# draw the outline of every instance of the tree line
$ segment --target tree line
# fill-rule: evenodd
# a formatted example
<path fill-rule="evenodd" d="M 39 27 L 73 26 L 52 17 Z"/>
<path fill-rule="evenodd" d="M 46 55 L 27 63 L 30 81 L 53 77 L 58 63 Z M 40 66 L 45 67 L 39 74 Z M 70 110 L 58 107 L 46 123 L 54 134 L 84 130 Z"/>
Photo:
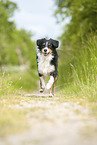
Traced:
<path fill-rule="evenodd" d="M 76 71 L 76 75 L 80 80 L 83 79 L 83 81 L 87 80 L 87 78 L 86 76 L 90 74 L 88 73 L 92 73 L 90 76 L 93 74 L 94 74 L 96 78 L 97 70 L 97 63 L 95 59 L 97 58 L 97 0 L 53 0 L 55 1 L 56 9 L 54 14 L 57 20 L 57 22 L 62 23 L 60 22 L 65 22 L 65 19 L 69 19 L 70 22 L 64 25 L 63 30 L 63 34 L 59 37 L 61 41 L 61 48 L 62 50 L 60 52 L 60 65 L 59 72 L 61 73 L 62 77 L 60 77 L 61 82 L 70 82 L 75 79 L 75 73 Z M 95 70 L 94 68 L 93 66 L 95 66 Z M 88 70 L 87 68 L 88 66 Z"/>
<path fill-rule="evenodd" d="M 9 0 L 1 0 L 0 3 L 0 65 L 18 65 L 27 64 L 31 67 L 34 67 L 34 63 L 33 63 L 35 59 L 35 43 L 31 40 L 31 36 L 32 36 L 31 32 L 27 32 L 26 30 L 22 29 L 18 30 L 16 26 L 14 21 L 10 18 L 14 15 L 14 11 L 18 9 L 16 3 L 13 2 Z M 32 52 L 33 50 L 33 54 Z"/>

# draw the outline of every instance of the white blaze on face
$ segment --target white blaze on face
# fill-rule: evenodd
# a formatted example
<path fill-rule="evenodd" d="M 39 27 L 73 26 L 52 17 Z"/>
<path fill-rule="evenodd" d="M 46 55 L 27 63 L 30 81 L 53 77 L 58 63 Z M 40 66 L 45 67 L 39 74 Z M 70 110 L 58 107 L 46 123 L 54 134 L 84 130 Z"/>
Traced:
<path fill-rule="evenodd" d="M 44 48 L 43 47 L 42 52 L 45 56 L 46 55 L 51 53 L 51 51 L 48 47 L 48 42 L 46 42 L 46 44 Z"/>
<path fill-rule="evenodd" d="M 47 53 L 47 54 L 51 52 L 49 51 L 48 47 L 46 47 L 43 49 L 43 53 Z"/>

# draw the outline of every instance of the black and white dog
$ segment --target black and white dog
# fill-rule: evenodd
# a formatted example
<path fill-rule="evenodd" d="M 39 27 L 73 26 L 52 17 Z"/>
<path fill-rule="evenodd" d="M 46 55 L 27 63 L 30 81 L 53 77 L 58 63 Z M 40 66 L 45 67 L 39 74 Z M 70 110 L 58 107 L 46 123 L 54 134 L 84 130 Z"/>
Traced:
<path fill-rule="evenodd" d="M 53 97 L 54 95 L 54 83 L 56 82 L 58 73 L 57 71 L 58 61 L 58 55 L 56 49 L 56 47 L 57 49 L 59 45 L 59 41 L 51 39 L 48 40 L 44 38 L 42 39 L 37 40 L 37 47 L 38 45 L 37 50 L 37 60 L 38 72 L 40 79 L 40 92 L 43 92 L 44 90 L 45 89 L 50 90 L 50 96 Z M 48 76 L 50 76 L 50 78 L 47 84 L 45 86 L 45 78 Z"/>

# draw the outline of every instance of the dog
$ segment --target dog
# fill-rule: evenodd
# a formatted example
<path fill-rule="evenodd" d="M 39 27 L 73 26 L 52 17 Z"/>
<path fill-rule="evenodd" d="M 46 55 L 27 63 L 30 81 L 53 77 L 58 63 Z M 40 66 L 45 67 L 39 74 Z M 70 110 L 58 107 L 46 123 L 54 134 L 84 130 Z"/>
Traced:
<path fill-rule="evenodd" d="M 57 49 L 59 45 L 59 41 L 51 39 L 51 38 L 48 40 L 44 38 L 43 39 L 39 39 L 36 41 L 37 49 L 37 64 L 38 72 L 40 80 L 40 92 L 42 92 L 45 90 L 43 89 L 50 90 L 50 95 L 48 96 L 53 97 L 54 95 L 54 84 L 57 80 L 58 73 L 57 69 L 58 65 L 58 55 L 56 49 L 56 47 Z M 45 86 L 45 80 L 47 76 L 50 76 L 50 78 L 47 84 Z"/>

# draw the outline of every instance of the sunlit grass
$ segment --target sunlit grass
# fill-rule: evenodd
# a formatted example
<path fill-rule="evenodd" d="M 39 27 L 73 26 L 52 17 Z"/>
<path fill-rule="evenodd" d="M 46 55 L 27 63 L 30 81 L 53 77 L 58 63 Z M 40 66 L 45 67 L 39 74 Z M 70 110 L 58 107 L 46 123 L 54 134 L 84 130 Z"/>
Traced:
<path fill-rule="evenodd" d="M 28 71 L 20 72 L 22 71 L 14 72 L 6 72 L 4 71 L 0 73 L 0 96 L 4 95 L 13 94 L 19 94 L 23 92 L 33 92 L 36 88 L 37 90 L 37 79 L 38 81 L 37 77 L 38 79 L 37 75 L 38 76 L 36 72 L 37 71 L 30 70 L 26 70 Z"/>
<path fill-rule="evenodd" d="M 19 107 L 21 102 L 22 101 L 24 100 L 26 102 L 30 100 L 32 100 L 32 98 L 28 97 L 29 98 L 23 97 L 23 94 L 30 92 L 33 92 L 36 88 L 37 90 L 37 76 L 35 71 L 31 70 L 23 71 L 19 71 L 19 70 L 17 71 L 1 71 L 0 74 L 0 136 L 4 136 L 7 134 L 11 134 L 19 132 L 21 132 L 27 129 L 29 125 L 28 125 L 26 116 L 27 112 L 27 110 L 23 108 L 22 110 L 12 106 L 18 105 Z"/>
<path fill-rule="evenodd" d="M 77 89 L 78 89 L 82 92 L 80 92 L 83 96 L 87 97 L 90 101 L 97 101 L 97 43 L 96 39 L 97 39 L 96 37 L 94 37 L 90 39 L 89 40 L 85 45 L 81 53 L 81 57 L 77 58 L 77 66 L 72 66 L 73 72 L 74 84 L 76 88 Z"/>
<path fill-rule="evenodd" d="M 0 112 L 0 136 L 3 136 L 7 134 L 11 134 L 24 131 L 27 129 L 28 125 L 27 126 L 26 112 L 25 110 L 21 110 L 13 108 L 9 108 L 6 103 L 6 101 L 4 105 L 3 103 L 3 106 Z"/>

